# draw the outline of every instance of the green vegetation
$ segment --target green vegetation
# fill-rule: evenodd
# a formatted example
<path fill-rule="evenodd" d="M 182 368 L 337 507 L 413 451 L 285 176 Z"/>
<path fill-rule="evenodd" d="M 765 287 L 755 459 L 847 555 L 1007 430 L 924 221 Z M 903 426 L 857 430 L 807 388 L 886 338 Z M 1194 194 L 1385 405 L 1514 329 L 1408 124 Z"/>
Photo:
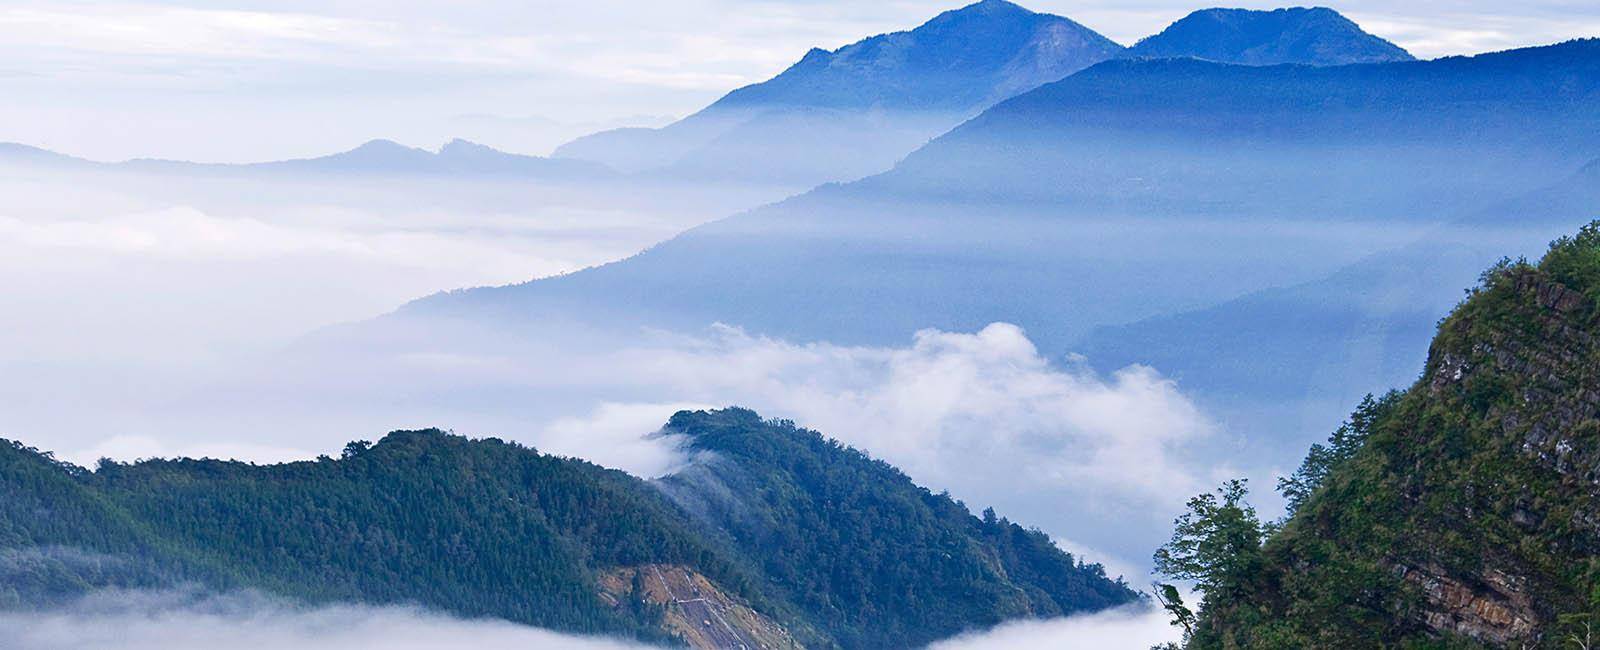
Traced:
<path fill-rule="evenodd" d="M 811 613 L 825 630 L 849 647 L 913 647 L 978 626 L 988 626 L 1011 618 L 1054 616 L 1130 603 L 1137 597 L 1122 581 L 1108 581 L 1101 566 L 1076 562 L 1037 530 L 1028 530 L 986 511 L 980 520 L 946 494 L 932 494 L 889 465 L 786 421 L 765 421 L 749 410 L 731 409 L 717 412 L 679 413 L 667 428 L 690 435 L 693 452 L 712 455 L 698 469 L 665 480 L 668 494 L 730 534 L 758 562 L 776 589 Z"/>
<path fill-rule="evenodd" d="M 153 460 L 132 464 L 105 462 L 93 473 L 67 468 L 12 445 L 1 478 L 12 503 L 70 504 L 70 508 L 26 506 L 5 511 L 6 546 L 13 549 L 69 549 L 114 557 L 141 570 L 111 581 L 145 584 L 193 580 L 223 588 L 253 587 L 311 602 L 417 603 L 466 616 L 492 616 L 570 631 L 622 633 L 662 641 L 654 621 L 602 606 L 595 593 L 597 568 L 656 562 L 694 565 L 724 586 L 748 591 L 754 577 L 738 569 L 729 552 L 709 545 L 672 505 L 634 477 L 581 462 L 551 457 L 499 440 L 470 441 L 436 431 L 399 431 L 373 446 L 353 442 L 341 458 L 268 466 L 209 460 Z"/>
<path fill-rule="evenodd" d="M 1261 523 L 1247 503 L 1243 483 L 1230 483 L 1215 495 L 1198 496 L 1155 561 L 1172 578 L 1195 581 L 1202 595 L 1187 643 L 1188 648 L 1573 648 L 1600 607 L 1600 497 L 1594 487 L 1600 478 L 1600 237 L 1600 223 L 1557 241 L 1539 264 L 1506 260 L 1490 269 L 1454 313 L 1442 321 L 1423 376 L 1407 391 L 1365 401 L 1325 445 L 1315 445 L 1296 474 L 1279 482 L 1292 511 L 1280 527 Z M 1182 622 L 1183 604 L 1170 601 L 1168 609 Z"/>
<path fill-rule="evenodd" d="M 941 635 L 1014 617 L 1103 608 L 1136 597 L 1093 565 L 1079 565 L 1042 536 L 998 519 L 979 520 L 950 499 L 922 491 L 888 466 L 787 423 L 767 423 L 748 410 L 680 414 L 672 419 L 697 452 L 710 454 L 684 477 L 654 485 L 626 474 L 494 439 L 470 440 L 435 430 L 393 432 L 376 444 L 351 442 L 340 457 L 267 466 L 211 460 L 149 460 L 128 464 L 105 461 L 92 473 L 16 443 L 0 444 L 0 608 L 50 605 L 101 587 L 160 587 L 194 583 L 217 589 L 255 588 L 306 602 L 412 603 L 468 617 L 494 617 L 566 631 L 617 634 L 657 642 L 672 642 L 662 627 L 663 608 L 640 602 L 609 603 L 599 595 L 599 576 L 616 568 L 656 564 L 688 566 L 810 647 L 912 646 Z M 751 495 L 738 510 L 767 533 L 689 507 L 702 484 L 723 478 Z"/>

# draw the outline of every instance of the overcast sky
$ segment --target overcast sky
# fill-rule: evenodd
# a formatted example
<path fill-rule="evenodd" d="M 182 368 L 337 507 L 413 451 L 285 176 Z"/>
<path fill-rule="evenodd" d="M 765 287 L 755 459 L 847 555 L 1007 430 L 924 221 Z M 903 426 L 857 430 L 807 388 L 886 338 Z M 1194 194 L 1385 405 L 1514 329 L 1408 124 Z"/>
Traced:
<path fill-rule="evenodd" d="M 154 0 L 143 2 L 76 0 L 6 0 L 0 11 L 0 141 L 17 141 L 97 158 L 154 156 L 230 162 L 326 152 L 380 136 L 429 147 L 458 135 L 521 151 L 540 154 L 568 135 L 620 124 L 655 124 L 693 111 L 732 88 L 772 76 L 814 46 L 834 48 L 875 33 L 910 28 L 962 0 L 589 0 L 582 2 L 543 0 Z M 1351 0 L 1333 5 L 1371 30 L 1425 57 L 1481 52 L 1600 34 L 1600 3 L 1593 0 Z M 1033 0 L 1029 8 L 1069 16 L 1125 44 L 1155 32 L 1200 4 L 1187 0 Z M 1232 4 L 1269 9 L 1274 3 L 1252 1 Z"/>

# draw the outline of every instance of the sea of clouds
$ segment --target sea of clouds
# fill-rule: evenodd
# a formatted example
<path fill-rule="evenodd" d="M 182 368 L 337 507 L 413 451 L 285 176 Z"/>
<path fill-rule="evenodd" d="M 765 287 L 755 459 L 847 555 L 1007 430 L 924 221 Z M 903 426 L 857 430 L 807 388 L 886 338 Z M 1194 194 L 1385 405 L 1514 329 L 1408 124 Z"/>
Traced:
<path fill-rule="evenodd" d="M 66 607 L 44 611 L 0 612 L 0 634 L 9 650 L 213 650 L 217 648 L 249 648 L 253 650 L 441 650 L 469 645 L 482 650 L 647 650 L 650 646 L 616 639 L 570 635 L 496 620 L 466 620 L 403 606 L 331 605 L 316 607 L 297 604 L 255 592 L 215 594 L 186 590 L 108 590 L 90 595 Z M 1090 615 L 1014 623 L 936 643 L 929 650 L 1017 650 L 1046 647 L 1068 650 L 1099 650 L 1105 648 L 1144 648 L 1176 637 L 1161 615 L 1147 608 L 1131 607 Z"/>

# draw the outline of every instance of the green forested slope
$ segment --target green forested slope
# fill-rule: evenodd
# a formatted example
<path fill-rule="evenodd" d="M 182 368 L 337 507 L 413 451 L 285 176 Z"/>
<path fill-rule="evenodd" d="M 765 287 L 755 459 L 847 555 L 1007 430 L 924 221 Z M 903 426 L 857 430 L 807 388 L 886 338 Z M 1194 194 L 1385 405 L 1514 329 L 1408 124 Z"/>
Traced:
<path fill-rule="evenodd" d="M 1570 647 L 1600 623 L 1589 622 L 1600 610 L 1600 298 L 1600 228 L 1592 224 L 1574 237 L 1557 241 L 1539 264 L 1507 261 L 1485 273 L 1483 283 L 1441 324 L 1422 377 L 1409 390 L 1366 403 L 1326 446 L 1315 447 L 1300 472 L 1282 483 L 1295 511 L 1280 527 L 1257 522 L 1237 484 L 1193 501 L 1172 542 L 1157 553 L 1157 563 L 1175 577 L 1196 580 L 1205 593 L 1189 648 Z"/>
<path fill-rule="evenodd" d="M 414 603 L 458 615 L 495 617 L 568 631 L 616 634 L 667 642 L 661 603 L 601 598 L 600 578 L 613 569 L 650 565 L 687 567 L 812 647 L 914 646 L 935 635 L 993 624 L 1006 618 L 1099 608 L 1132 600 L 1134 594 L 1054 548 L 1044 537 L 995 521 L 985 524 L 949 501 L 916 489 L 898 473 L 809 432 L 811 447 L 793 447 L 786 431 L 744 410 L 675 416 L 674 423 L 732 418 L 721 431 L 755 448 L 783 449 L 788 461 L 817 469 L 799 482 L 783 483 L 787 498 L 751 501 L 746 513 L 790 534 L 787 543 L 752 537 L 686 510 L 665 495 L 677 479 L 657 485 L 577 460 L 553 457 L 501 440 L 470 440 L 434 430 L 393 432 L 375 445 L 352 442 L 340 457 L 277 465 L 184 459 L 102 464 L 93 472 L 61 463 L 16 443 L 0 444 L 0 607 L 48 606 L 101 587 L 198 584 L 217 589 L 253 588 L 309 602 Z M 756 455 L 739 456 L 730 445 L 717 465 L 693 464 L 698 476 L 730 475 L 741 485 L 775 489 L 784 480 Z M 955 560 L 931 558 L 928 540 L 936 540 Z M 695 450 L 710 450 L 713 438 L 695 438 Z"/>
<path fill-rule="evenodd" d="M 107 555 L 151 568 L 140 582 L 194 580 L 223 587 L 254 587 L 311 601 L 414 602 L 468 616 L 493 616 L 566 630 L 627 633 L 651 639 L 655 626 L 649 612 L 617 611 L 601 606 L 595 595 L 596 568 L 649 563 L 691 564 L 728 588 L 748 590 L 754 580 L 734 567 L 731 551 L 713 548 L 676 509 L 637 479 L 578 461 L 552 457 L 496 440 L 472 441 L 435 431 L 400 431 L 372 446 L 352 444 L 341 459 L 263 466 L 208 460 L 153 460 L 130 465 L 109 463 L 90 473 L 45 464 L 12 446 L 2 484 L 22 502 L 67 503 L 70 509 L 5 510 L 9 546 L 23 549 L 64 548 Z M 9 471 L 13 464 L 27 467 L 27 473 Z"/>
<path fill-rule="evenodd" d="M 1107 580 L 1101 566 L 1077 563 L 1040 533 L 998 518 L 989 510 L 981 520 L 947 495 L 931 493 L 888 464 L 785 421 L 765 421 L 749 410 L 731 409 L 714 412 L 678 413 L 666 429 L 690 436 L 690 449 L 703 455 L 694 467 L 665 480 L 666 491 L 692 512 L 729 533 L 762 567 L 778 592 L 800 604 L 828 632 L 853 647 L 899 647 L 923 644 L 977 625 L 990 625 L 1014 617 L 1053 616 L 1126 604 L 1137 597 L 1125 584 Z"/>

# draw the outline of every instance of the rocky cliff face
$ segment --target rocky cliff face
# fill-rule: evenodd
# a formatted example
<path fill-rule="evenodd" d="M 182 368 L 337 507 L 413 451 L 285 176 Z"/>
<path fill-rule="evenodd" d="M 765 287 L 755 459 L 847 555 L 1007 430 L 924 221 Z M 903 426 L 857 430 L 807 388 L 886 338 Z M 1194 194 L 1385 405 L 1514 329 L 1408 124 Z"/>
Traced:
<path fill-rule="evenodd" d="M 1600 542 L 1597 489 L 1600 484 L 1600 448 L 1595 437 L 1600 413 L 1600 349 L 1596 345 L 1595 303 L 1581 290 L 1537 269 L 1513 269 L 1497 280 L 1484 300 L 1497 309 L 1476 309 L 1470 304 L 1443 327 L 1424 379 L 1429 398 L 1448 403 L 1482 401 L 1490 388 L 1508 389 L 1507 399 L 1492 402 L 1481 413 L 1490 432 L 1498 435 L 1500 448 L 1518 454 L 1543 481 L 1491 483 L 1493 509 L 1478 516 L 1501 516 L 1530 543 L 1542 542 L 1539 557 L 1581 564 Z M 1556 586 L 1561 577 L 1531 561 L 1533 554 L 1513 552 L 1505 565 L 1397 567 L 1408 582 L 1420 586 L 1426 603 L 1419 613 L 1429 628 L 1501 645 L 1533 641 L 1563 613 L 1560 603 L 1536 600 L 1529 591 Z M 1469 483 L 1463 497 L 1475 498 L 1477 483 Z M 1474 515 L 1471 502 L 1464 504 L 1467 516 Z"/>
<path fill-rule="evenodd" d="M 1525 579 L 1496 570 L 1469 577 L 1470 583 L 1450 576 L 1450 571 L 1438 565 L 1431 564 L 1421 567 L 1395 566 L 1396 572 L 1408 583 L 1419 588 L 1428 605 L 1419 612 L 1423 623 L 1436 633 L 1462 636 L 1502 645 L 1537 636 L 1538 624 L 1532 603 L 1525 591 Z"/>

